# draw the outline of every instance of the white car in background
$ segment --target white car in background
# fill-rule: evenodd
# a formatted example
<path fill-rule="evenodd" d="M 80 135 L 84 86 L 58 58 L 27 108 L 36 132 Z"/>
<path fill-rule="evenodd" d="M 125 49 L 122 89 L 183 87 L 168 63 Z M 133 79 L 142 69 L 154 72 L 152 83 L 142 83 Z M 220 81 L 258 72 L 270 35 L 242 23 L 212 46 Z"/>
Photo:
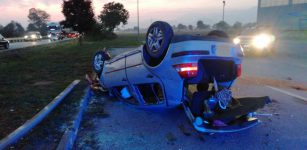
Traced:
<path fill-rule="evenodd" d="M 239 35 L 235 38 L 233 40 L 234 44 L 240 44 L 242 47 L 244 51 L 244 53 L 248 55 L 266 54 L 274 53 L 276 49 L 276 38 L 271 30 L 264 28 L 256 28 L 252 29 L 248 29 L 244 31 Z"/>
<path fill-rule="evenodd" d="M 29 32 L 25 34 L 24 39 L 26 41 L 35 41 L 42 40 L 42 36 L 41 36 L 40 32 Z"/>
<path fill-rule="evenodd" d="M 10 42 L 7 40 L 0 34 L 0 47 L 3 47 L 5 49 L 9 49 L 10 45 Z"/>

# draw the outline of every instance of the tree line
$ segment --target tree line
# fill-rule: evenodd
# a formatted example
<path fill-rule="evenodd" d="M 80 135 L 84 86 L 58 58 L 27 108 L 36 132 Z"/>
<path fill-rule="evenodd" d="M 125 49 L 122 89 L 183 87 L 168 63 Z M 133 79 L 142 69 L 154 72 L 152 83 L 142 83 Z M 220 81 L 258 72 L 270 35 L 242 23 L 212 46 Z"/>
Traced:
<path fill-rule="evenodd" d="M 20 37 L 24 35 L 26 31 L 38 31 L 43 35 L 47 35 L 47 22 L 49 21 L 50 17 L 50 15 L 46 12 L 42 10 L 33 8 L 31 8 L 30 10 L 29 8 L 28 20 L 29 18 L 29 23 L 26 29 L 18 22 L 16 21 L 12 21 L 5 26 L 0 25 L 0 33 L 5 37 Z"/>
<path fill-rule="evenodd" d="M 90 34 L 96 36 L 100 36 L 104 38 L 108 38 L 108 35 L 115 35 L 113 30 L 121 24 L 126 25 L 129 17 L 129 12 L 125 9 L 123 4 L 119 3 L 111 2 L 105 4 L 102 8 L 98 17 L 96 17 L 92 6 L 92 1 L 86 0 L 65 0 L 62 4 L 62 12 L 66 20 L 61 21 L 60 24 L 65 28 L 71 28 L 76 31 L 80 33 Z M 50 21 L 50 15 L 45 11 L 39 9 L 31 8 L 28 15 L 29 23 L 26 30 L 22 27 L 22 25 L 16 21 L 12 21 L 5 26 L 0 26 L 0 32 L 3 36 L 8 37 L 18 37 L 22 36 L 27 31 L 39 31 L 43 35 L 47 35 L 47 22 Z M 177 25 L 173 25 L 173 29 L 178 32 L 185 31 L 212 30 L 212 29 L 235 33 L 239 33 L 246 28 L 253 26 L 255 26 L 255 23 L 251 23 L 243 24 L 241 22 L 237 22 L 231 25 L 224 21 L 221 21 L 217 23 L 212 25 L 206 24 L 202 21 L 198 20 L 195 25 L 185 25 L 181 23 Z"/>
<path fill-rule="evenodd" d="M 172 26 L 174 30 L 178 32 L 189 31 L 209 30 L 221 30 L 227 32 L 237 33 L 241 33 L 244 29 L 249 28 L 250 28 L 256 25 L 256 23 L 248 23 L 244 24 L 240 22 L 236 22 L 232 25 L 231 25 L 225 21 L 221 21 L 212 25 L 206 24 L 202 21 L 200 20 L 196 22 L 195 26 L 190 24 L 191 25 L 185 25 L 181 23 L 180 22 L 177 26 L 175 25 Z"/>
<path fill-rule="evenodd" d="M 121 24 L 126 25 L 129 17 L 129 12 L 125 9 L 123 4 L 119 3 L 111 2 L 107 3 L 103 6 L 97 20 L 93 10 L 92 1 L 84 0 L 67 0 L 62 2 L 62 12 L 66 20 L 61 21 L 60 24 L 65 28 L 70 28 L 81 33 L 90 34 L 103 35 L 113 33 L 114 29 Z M 22 25 L 16 21 L 12 21 L 5 26 L 0 25 L 0 32 L 3 36 L 8 37 L 19 37 L 23 36 L 26 31 L 39 31 L 43 35 L 47 35 L 47 24 L 50 19 L 50 15 L 45 11 L 35 8 L 31 8 L 28 15 L 29 23 L 26 30 Z"/>

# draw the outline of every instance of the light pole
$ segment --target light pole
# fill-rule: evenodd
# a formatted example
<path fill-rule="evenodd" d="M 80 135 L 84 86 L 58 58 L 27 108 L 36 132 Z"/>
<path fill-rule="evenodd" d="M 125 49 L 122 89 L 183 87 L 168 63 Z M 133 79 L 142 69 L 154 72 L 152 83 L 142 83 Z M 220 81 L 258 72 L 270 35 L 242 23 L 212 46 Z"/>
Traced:
<path fill-rule="evenodd" d="M 224 23 L 225 12 L 225 8 L 226 2 L 227 1 L 223 0 L 223 11 L 222 20 Z"/>
<path fill-rule="evenodd" d="M 139 42 L 140 29 L 139 22 L 139 0 L 137 0 L 137 19 L 138 33 L 138 37 L 137 38 Z"/>

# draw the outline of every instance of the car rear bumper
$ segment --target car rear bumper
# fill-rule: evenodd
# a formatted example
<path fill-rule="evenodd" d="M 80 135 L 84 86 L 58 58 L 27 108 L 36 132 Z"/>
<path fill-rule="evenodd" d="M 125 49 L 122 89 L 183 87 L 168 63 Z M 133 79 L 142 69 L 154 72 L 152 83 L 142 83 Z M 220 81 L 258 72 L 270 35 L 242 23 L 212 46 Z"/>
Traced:
<path fill-rule="evenodd" d="M 246 98 L 241 98 L 237 99 L 239 105 L 232 108 L 228 108 L 227 110 L 219 111 L 215 112 L 216 114 L 209 118 L 204 118 L 200 116 L 194 116 L 191 111 L 188 105 L 188 103 L 184 102 L 183 105 L 185 112 L 192 123 L 194 128 L 198 131 L 200 132 L 209 133 L 226 133 L 242 131 L 253 127 L 259 124 L 261 121 L 254 117 L 254 111 L 255 113 L 258 109 L 262 108 L 267 104 L 271 103 L 271 99 L 268 97 L 248 97 Z"/>
<path fill-rule="evenodd" d="M 241 121 L 234 123 L 234 124 L 222 127 L 205 127 L 204 125 L 200 126 L 199 126 L 195 123 L 193 123 L 194 128 L 198 131 L 200 132 L 209 133 L 226 133 L 237 132 L 241 131 L 246 130 L 255 126 L 259 124 L 261 121 L 256 118 L 249 118 L 249 119 L 245 121 Z"/>

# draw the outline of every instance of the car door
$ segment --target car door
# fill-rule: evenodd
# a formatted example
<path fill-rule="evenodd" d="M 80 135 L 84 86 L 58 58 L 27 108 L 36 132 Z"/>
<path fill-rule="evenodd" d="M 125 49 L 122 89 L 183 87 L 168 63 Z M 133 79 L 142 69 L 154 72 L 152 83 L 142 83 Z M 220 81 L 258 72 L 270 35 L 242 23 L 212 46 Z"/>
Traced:
<path fill-rule="evenodd" d="M 125 55 L 121 55 L 112 59 L 111 61 L 106 63 L 103 71 L 102 80 L 105 86 L 109 88 L 112 87 L 123 86 L 128 85 L 128 80 L 126 76 L 125 63 Z"/>
<path fill-rule="evenodd" d="M 143 84 L 148 83 L 159 82 L 157 78 L 144 66 L 142 60 L 141 51 L 134 51 L 134 53 L 126 55 L 126 71 L 128 79 L 131 84 Z"/>
<path fill-rule="evenodd" d="M 137 51 L 134 51 L 126 55 L 126 72 L 129 83 L 136 94 L 137 98 L 142 106 L 157 105 L 162 104 L 165 102 L 163 85 L 160 79 L 144 66 L 143 61 L 141 50 Z"/>

